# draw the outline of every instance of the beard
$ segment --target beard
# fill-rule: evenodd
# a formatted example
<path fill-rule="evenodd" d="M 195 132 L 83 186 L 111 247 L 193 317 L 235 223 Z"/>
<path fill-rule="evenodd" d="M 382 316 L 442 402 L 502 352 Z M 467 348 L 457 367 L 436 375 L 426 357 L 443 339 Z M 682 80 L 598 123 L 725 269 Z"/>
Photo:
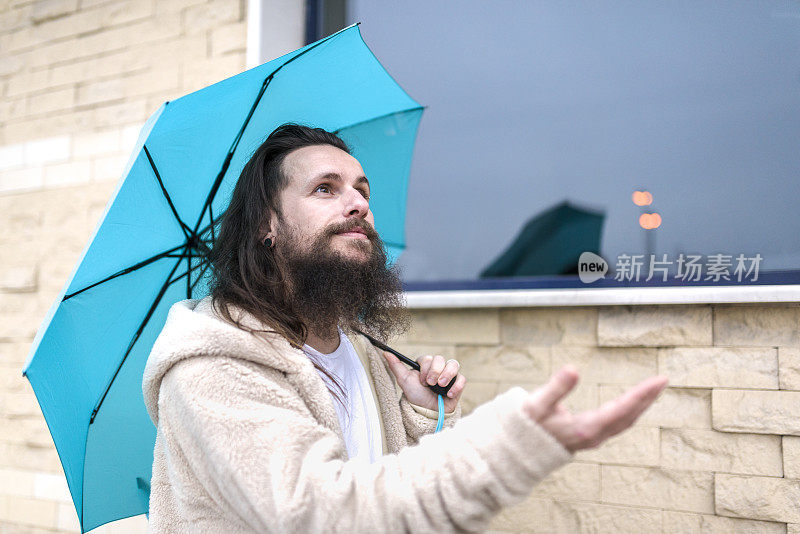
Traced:
<path fill-rule="evenodd" d="M 335 335 L 337 325 L 350 329 L 356 328 L 384 341 L 407 330 L 411 321 L 402 299 L 402 286 L 397 265 L 387 268 L 384 244 L 376 232 L 367 222 L 351 221 L 328 228 L 315 238 L 307 250 L 303 250 L 294 238 L 285 240 L 275 251 L 288 282 L 288 299 L 296 315 L 300 317 L 308 330 L 323 338 Z M 369 239 L 347 238 L 346 246 L 358 253 L 347 256 L 334 248 L 333 243 L 337 233 L 349 230 L 356 227 L 362 228 Z"/>

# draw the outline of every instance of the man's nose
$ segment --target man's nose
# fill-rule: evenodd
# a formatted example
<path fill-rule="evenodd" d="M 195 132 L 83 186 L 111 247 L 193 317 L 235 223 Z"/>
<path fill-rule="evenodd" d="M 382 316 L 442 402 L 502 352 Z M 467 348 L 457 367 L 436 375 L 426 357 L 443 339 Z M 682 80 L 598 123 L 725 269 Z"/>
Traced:
<path fill-rule="evenodd" d="M 351 216 L 355 215 L 365 217 L 369 209 L 369 201 L 363 196 L 361 192 L 353 188 L 349 188 L 344 195 L 345 213 L 346 216 Z"/>

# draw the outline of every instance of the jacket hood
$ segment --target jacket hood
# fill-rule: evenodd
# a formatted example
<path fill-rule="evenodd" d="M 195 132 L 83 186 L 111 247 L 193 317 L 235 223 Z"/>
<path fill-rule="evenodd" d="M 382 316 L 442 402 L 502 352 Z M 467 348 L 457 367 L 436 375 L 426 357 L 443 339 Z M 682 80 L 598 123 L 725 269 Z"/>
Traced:
<path fill-rule="evenodd" d="M 269 366 L 288 374 L 298 373 L 314 366 L 301 350 L 294 347 L 280 334 L 263 334 L 258 338 L 228 322 L 220 316 L 217 307 L 212 306 L 211 296 L 200 299 L 188 299 L 177 302 L 171 306 L 164 327 L 155 341 L 144 369 L 142 387 L 145 406 L 154 424 L 158 425 L 158 397 L 162 379 L 172 366 L 184 359 L 200 356 L 232 357 L 249 360 L 259 364 Z M 232 317 L 248 327 L 263 329 L 268 328 L 253 316 L 240 308 L 229 306 Z"/>

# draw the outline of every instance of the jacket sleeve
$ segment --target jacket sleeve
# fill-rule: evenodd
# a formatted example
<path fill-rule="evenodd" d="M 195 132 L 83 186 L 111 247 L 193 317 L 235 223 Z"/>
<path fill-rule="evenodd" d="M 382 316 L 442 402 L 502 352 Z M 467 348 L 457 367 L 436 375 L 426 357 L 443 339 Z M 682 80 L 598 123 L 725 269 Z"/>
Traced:
<path fill-rule="evenodd" d="M 279 371 L 260 371 L 256 365 L 235 358 L 195 357 L 179 362 L 165 374 L 159 390 L 159 430 L 164 438 L 167 462 L 187 462 L 199 485 L 220 508 L 257 532 L 416 532 L 482 532 L 501 508 L 521 502 L 542 478 L 571 459 L 573 455 L 521 410 L 525 390 L 518 386 L 478 407 L 451 427 L 433 435 L 423 435 L 418 444 L 384 456 L 372 464 L 347 458 L 343 443 L 336 433 L 315 420 L 297 392 Z"/>
<path fill-rule="evenodd" d="M 406 432 L 409 445 L 415 445 L 423 435 L 434 433 L 438 420 L 438 412 L 410 403 L 407 399 L 404 393 L 401 393 L 400 402 L 400 410 L 402 419 Z M 454 411 L 450 413 L 445 413 L 442 430 L 452 427 L 461 418 L 462 410 L 461 402 L 459 400 Z"/>

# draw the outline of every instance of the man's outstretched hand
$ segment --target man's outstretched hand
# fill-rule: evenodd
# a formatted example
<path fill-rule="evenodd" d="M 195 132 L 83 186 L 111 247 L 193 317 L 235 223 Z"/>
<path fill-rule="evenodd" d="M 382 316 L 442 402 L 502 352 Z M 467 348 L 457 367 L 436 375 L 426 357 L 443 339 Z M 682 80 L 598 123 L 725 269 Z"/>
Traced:
<path fill-rule="evenodd" d="M 572 452 L 581 449 L 596 447 L 604 441 L 628 428 L 644 410 L 648 408 L 666 386 L 668 381 L 667 377 L 662 375 L 650 377 L 633 387 L 617 398 L 605 403 L 595 410 L 574 414 L 558 403 L 573 389 L 578 380 L 578 373 L 572 365 L 566 365 L 553 375 L 546 384 L 529 393 L 523 404 L 523 408 L 528 415 L 552 435 L 567 449 Z"/>

